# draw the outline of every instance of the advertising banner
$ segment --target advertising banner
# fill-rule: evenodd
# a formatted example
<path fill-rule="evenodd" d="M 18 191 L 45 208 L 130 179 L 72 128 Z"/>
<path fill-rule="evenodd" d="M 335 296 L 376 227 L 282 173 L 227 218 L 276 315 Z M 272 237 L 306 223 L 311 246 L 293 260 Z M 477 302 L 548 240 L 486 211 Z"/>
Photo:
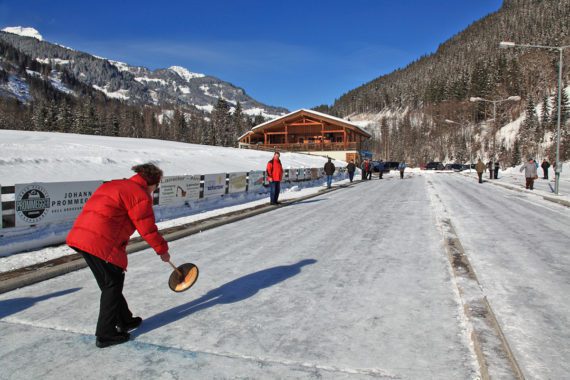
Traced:
<path fill-rule="evenodd" d="M 187 175 L 183 176 L 171 176 L 162 178 L 159 188 L 159 205 L 183 204 L 185 202 L 199 199 L 200 193 L 200 175 Z"/>
<path fill-rule="evenodd" d="M 294 182 L 297 181 L 298 175 L 297 176 L 298 170 L 296 169 L 290 169 L 288 170 L 289 174 L 289 180 L 290 182 Z"/>
<path fill-rule="evenodd" d="M 249 174 L 249 179 L 248 192 L 263 192 L 260 190 L 264 189 L 263 182 L 264 184 L 264 171 L 250 171 Z"/>
<path fill-rule="evenodd" d="M 209 174 L 204 176 L 204 197 L 220 196 L 225 194 L 226 182 L 226 173 L 220 173 L 218 174 Z"/>
<path fill-rule="evenodd" d="M 3 227 L 3 220 L 2 205 L 2 201 L 1 197 L 2 199 L 1 190 L 0 192 L 0 229 L 4 228 Z M 1 183 L 0 185 L 0 190 L 1 188 Z"/>
<path fill-rule="evenodd" d="M 85 181 L 83 182 L 65 182 L 43 183 L 19 184 L 15 184 L 15 224 L 17 227 L 56 222 L 73 219 L 78 215 L 89 198 L 93 193 L 104 181 Z"/>
<path fill-rule="evenodd" d="M 311 180 L 315 180 L 319 179 L 320 171 L 318 168 L 311 168 L 310 171 L 310 176 Z"/>
<path fill-rule="evenodd" d="M 244 192 L 246 191 L 247 181 L 247 172 L 240 172 L 236 173 L 229 173 L 229 193 L 235 193 Z"/>
<path fill-rule="evenodd" d="M 307 169 L 302 168 L 300 169 L 298 169 L 297 180 L 299 181 L 303 181 L 305 178 L 305 170 Z"/>

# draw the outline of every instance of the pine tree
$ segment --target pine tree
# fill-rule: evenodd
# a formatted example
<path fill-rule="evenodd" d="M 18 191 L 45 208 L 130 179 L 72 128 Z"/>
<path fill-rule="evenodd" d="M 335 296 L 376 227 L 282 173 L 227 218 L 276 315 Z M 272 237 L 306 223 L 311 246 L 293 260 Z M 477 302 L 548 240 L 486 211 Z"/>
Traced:
<path fill-rule="evenodd" d="M 521 161 L 521 153 L 519 140 L 520 139 L 516 138 L 513 146 L 512 157 L 511 166 L 515 166 L 520 165 Z"/>
<path fill-rule="evenodd" d="M 521 126 L 519 131 L 520 147 L 524 155 L 527 156 L 535 157 L 537 152 L 536 146 L 537 142 L 537 135 L 536 133 L 538 125 L 538 119 L 533 99 L 530 97 L 528 98 L 525 114 L 525 119 Z"/>
<path fill-rule="evenodd" d="M 230 138 L 231 132 L 231 118 L 230 107 L 227 101 L 226 101 L 220 97 L 217 102 L 212 112 L 212 126 L 214 134 L 213 135 L 214 139 L 213 140 L 212 145 L 224 146 L 228 146 Z"/>

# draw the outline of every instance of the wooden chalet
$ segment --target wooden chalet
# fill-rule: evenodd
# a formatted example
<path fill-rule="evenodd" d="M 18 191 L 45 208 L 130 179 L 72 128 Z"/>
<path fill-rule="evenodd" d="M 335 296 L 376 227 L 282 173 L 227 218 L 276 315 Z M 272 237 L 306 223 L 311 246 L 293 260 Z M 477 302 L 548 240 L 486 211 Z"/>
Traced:
<path fill-rule="evenodd" d="M 351 159 L 358 161 L 362 143 L 371 137 L 370 134 L 351 122 L 329 115 L 311 110 L 301 109 L 278 118 L 258 125 L 238 138 L 239 148 L 300 152 L 327 156 L 337 159 L 347 161 Z"/>

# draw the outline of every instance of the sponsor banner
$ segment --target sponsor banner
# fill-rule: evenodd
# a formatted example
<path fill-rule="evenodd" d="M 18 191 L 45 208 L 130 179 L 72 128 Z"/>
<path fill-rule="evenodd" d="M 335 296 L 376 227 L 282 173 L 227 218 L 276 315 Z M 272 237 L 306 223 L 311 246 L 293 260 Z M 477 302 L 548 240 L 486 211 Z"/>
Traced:
<path fill-rule="evenodd" d="M 208 197 L 224 195 L 226 187 L 226 173 L 220 173 L 218 174 L 209 174 L 204 176 L 204 198 Z"/>
<path fill-rule="evenodd" d="M 174 176 L 162 177 L 159 188 L 159 205 L 183 204 L 185 202 L 199 199 L 200 193 L 200 175 L 187 175 L 183 176 Z"/>
<path fill-rule="evenodd" d="M 63 221 L 73 219 L 80 213 L 84 205 L 93 193 L 104 181 L 86 181 L 82 182 L 33 183 L 29 184 L 15 184 L 15 223 L 16 227 Z"/>
<path fill-rule="evenodd" d="M 298 181 L 303 181 L 305 178 L 305 170 L 307 169 L 302 168 L 300 169 L 298 169 L 297 178 Z"/>
<path fill-rule="evenodd" d="M 250 171 L 249 173 L 249 177 L 248 192 L 257 192 L 265 187 L 263 185 L 264 183 L 264 171 Z"/>
<path fill-rule="evenodd" d="M 229 173 L 229 193 L 235 193 L 244 192 L 246 191 L 247 181 L 247 172 L 240 172 L 236 173 Z"/>
<path fill-rule="evenodd" d="M 2 201 L 1 196 L 2 198 L 1 191 L 0 192 L 0 229 L 4 228 L 3 227 L 3 220 L 2 205 Z M 0 185 L 0 190 L 1 190 L 1 184 Z"/>
<path fill-rule="evenodd" d="M 298 170 L 296 169 L 290 169 L 288 170 L 289 174 L 289 180 L 290 182 L 294 182 L 297 181 L 298 177 Z"/>
<path fill-rule="evenodd" d="M 317 168 L 311 168 L 310 171 L 310 176 L 311 180 L 316 180 L 320 178 L 320 170 Z"/>

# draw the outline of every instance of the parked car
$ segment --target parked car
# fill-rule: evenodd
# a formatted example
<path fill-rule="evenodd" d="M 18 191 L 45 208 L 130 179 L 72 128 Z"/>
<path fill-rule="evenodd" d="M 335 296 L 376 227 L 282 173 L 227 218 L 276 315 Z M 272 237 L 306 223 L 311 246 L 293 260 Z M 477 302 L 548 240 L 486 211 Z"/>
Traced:
<path fill-rule="evenodd" d="M 399 163 L 400 162 L 392 161 L 386 161 L 385 163 L 384 161 L 385 167 L 388 170 L 397 170 Z"/>
<path fill-rule="evenodd" d="M 371 161 L 372 165 L 373 172 L 378 173 L 379 171 L 380 165 L 380 161 Z M 383 162 L 384 166 L 384 167 L 383 173 L 387 173 L 391 170 L 387 167 L 386 162 Z"/>
<path fill-rule="evenodd" d="M 444 170 L 444 166 L 442 162 L 429 162 L 426 166 L 426 170 Z"/>
<path fill-rule="evenodd" d="M 461 171 L 465 170 L 465 165 L 457 163 L 454 163 L 445 165 L 444 171 L 445 170 Z"/>

